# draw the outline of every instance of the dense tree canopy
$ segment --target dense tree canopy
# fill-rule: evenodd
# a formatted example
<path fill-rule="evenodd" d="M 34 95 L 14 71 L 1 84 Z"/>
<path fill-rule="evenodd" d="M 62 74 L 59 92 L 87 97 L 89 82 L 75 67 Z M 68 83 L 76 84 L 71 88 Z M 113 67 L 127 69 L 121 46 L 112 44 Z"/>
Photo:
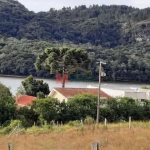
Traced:
<path fill-rule="evenodd" d="M 107 64 L 104 69 L 107 75 L 103 80 L 118 81 L 127 81 L 150 82 L 150 67 L 149 63 L 150 59 L 150 41 L 149 43 L 150 35 L 150 8 L 143 9 L 139 9 L 122 5 L 122 6 L 113 5 L 109 6 L 103 5 L 102 6 L 94 5 L 87 7 L 84 5 L 73 8 L 68 7 L 64 7 L 60 10 L 56 10 L 52 8 L 47 12 L 42 12 L 36 13 L 29 11 L 17 1 L 7 0 L 0 0 L 0 74 L 15 75 L 22 75 L 26 76 L 31 75 L 41 77 L 50 77 L 54 79 L 55 75 L 44 71 L 36 71 L 34 64 L 38 55 L 44 51 L 47 47 L 67 47 L 87 49 L 89 53 L 94 53 L 91 65 L 92 76 L 90 79 L 97 79 L 98 73 L 96 69 L 96 61 L 100 58 L 106 61 Z M 70 79 L 75 79 L 76 75 L 69 75 Z"/>
<path fill-rule="evenodd" d="M 81 95 L 77 95 L 73 98 L 69 100 L 67 104 L 69 109 L 68 109 L 70 117 L 73 120 L 79 120 L 83 119 L 82 120 L 86 118 L 87 116 L 91 116 L 92 118 L 96 118 L 97 104 L 97 97 L 89 94 L 79 94 Z"/>
<path fill-rule="evenodd" d="M 36 69 L 39 70 L 45 70 L 51 73 L 52 74 L 57 74 L 59 73 L 63 75 L 63 77 L 65 73 L 69 74 L 76 73 L 83 73 L 88 72 L 90 60 L 89 60 L 87 51 L 84 49 L 68 48 L 64 48 L 65 47 L 61 48 L 49 48 L 45 49 L 45 51 L 37 57 L 35 64 Z M 66 86 L 65 85 L 65 79 L 63 79 L 62 87 Z"/>
<path fill-rule="evenodd" d="M 43 124 L 45 120 L 49 122 L 53 120 L 56 121 L 57 121 L 60 113 L 60 103 L 58 99 L 48 97 L 44 99 L 38 99 L 35 101 L 33 101 L 33 105 L 32 107 L 39 116 L 39 119 L 42 124 Z"/>
<path fill-rule="evenodd" d="M 0 126 L 5 125 L 7 125 L 11 120 L 16 118 L 16 105 L 13 97 L 7 95 L 3 96 L 5 95 L 0 95 Z"/>
<path fill-rule="evenodd" d="M 89 94 L 80 94 L 82 95 L 77 95 L 73 98 L 67 101 L 67 102 L 63 101 L 61 102 L 57 99 L 49 97 L 35 100 L 30 110 L 26 108 L 22 109 L 19 113 L 20 118 L 24 121 L 30 121 L 25 123 L 29 125 L 31 122 L 31 127 L 33 124 L 33 120 L 34 120 L 36 124 L 42 124 L 46 121 L 49 123 L 53 121 L 56 123 L 58 121 L 64 123 L 66 123 L 70 121 L 74 121 L 79 120 L 80 122 L 82 118 L 83 122 L 88 116 L 93 118 L 94 120 L 96 119 L 97 97 Z M 100 106 L 100 121 L 102 122 L 106 118 L 107 118 L 108 122 L 113 122 L 128 121 L 129 117 L 131 116 L 133 121 L 134 120 L 149 120 L 150 118 L 150 104 L 149 100 L 144 100 L 146 101 L 142 102 L 139 100 L 133 100 L 132 98 L 126 97 L 120 98 L 122 97 L 116 97 L 118 98 L 108 99 L 110 100 L 105 99 L 101 99 Z"/>
<path fill-rule="evenodd" d="M 79 6 L 71 9 L 70 7 L 64 7 L 60 10 L 56 10 L 52 8 L 47 12 L 42 12 L 36 13 L 29 11 L 22 5 L 16 1 L 7 0 L 3 1 L 0 1 L 0 34 L 6 37 L 15 37 L 19 39 L 26 38 L 32 40 L 38 39 L 39 40 L 47 40 L 45 41 L 54 40 L 64 42 L 65 40 L 72 41 L 77 44 L 84 43 L 90 43 L 94 45 L 101 45 L 105 47 L 113 47 L 124 43 L 124 45 L 130 41 L 132 37 L 129 32 L 129 31 L 134 34 L 137 28 L 134 22 L 141 21 L 149 19 L 150 10 L 149 8 L 141 10 L 139 9 L 126 6 L 121 6 L 113 5 L 109 6 L 103 5 L 102 6 L 94 5 L 87 7 L 84 5 Z M 137 25 L 142 27 L 144 32 L 145 30 L 144 26 L 148 26 L 143 22 Z M 134 30 L 130 30 L 130 26 L 134 28 Z"/>
<path fill-rule="evenodd" d="M 9 88 L 4 85 L 1 83 L 0 84 L 0 94 L 1 98 L 3 96 L 11 96 L 12 95 Z"/>
<path fill-rule="evenodd" d="M 28 76 L 27 79 L 26 77 L 24 81 L 22 81 L 22 85 L 25 91 L 25 94 L 33 96 L 37 96 L 38 93 L 41 92 L 45 95 L 48 95 L 50 91 L 49 92 L 49 88 L 48 84 L 43 82 L 43 80 L 38 80 L 34 79 L 32 75 Z"/>

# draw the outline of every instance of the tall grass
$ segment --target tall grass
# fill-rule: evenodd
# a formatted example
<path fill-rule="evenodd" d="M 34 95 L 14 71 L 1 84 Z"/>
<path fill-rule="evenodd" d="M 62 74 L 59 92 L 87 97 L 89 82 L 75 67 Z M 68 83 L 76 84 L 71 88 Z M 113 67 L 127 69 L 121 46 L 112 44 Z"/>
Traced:
<path fill-rule="evenodd" d="M 128 124 L 126 121 L 125 123 L 107 124 L 107 128 L 104 128 L 104 124 L 94 125 L 96 124 L 89 124 L 85 125 L 78 123 L 73 124 L 73 123 L 65 125 L 54 125 L 50 127 L 46 127 L 40 128 L 35 126 L 29 129 L 28 128 L 25 132 L 21 132 L 18 137 L 16 134 L 11 135 L 13 136 L 8 137 L 8 135 L 3 135 L 5 136 L 0 137 L 0 149 L 3 150 L 8 150 L 8 143 L 13 143 L 14 150 L 91 150 L 91 143 L 95 142 L 99 142 L 100 146 L 100 150 L 150 150 L 150 122 L 132 122 L 131 125 L 131 129 L 128 128 Z"/>

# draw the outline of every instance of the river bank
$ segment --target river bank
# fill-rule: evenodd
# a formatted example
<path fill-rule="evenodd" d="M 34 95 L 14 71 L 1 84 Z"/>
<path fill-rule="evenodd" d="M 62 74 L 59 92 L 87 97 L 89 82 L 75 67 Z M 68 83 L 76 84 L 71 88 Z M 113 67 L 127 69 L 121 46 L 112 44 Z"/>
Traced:
<path fill-rule="evenodd" d="M 17 92 L 18 87 L 21 86 L 21 82 L 23 81 L 25 77 L 21 76 L 0 76 L 0 82 L 6 86 L 11 88 L 10 89 L 13 95 L 15 95 Z M 141 86 L 145 86 L 150 87 L 150 84 L 148 83 L 133 83 L 129 82 L 131 83 L 125 82 L 110 82 L 102 81 L 101 83 L 101 87 L 103 87 L 113 89 L 129 89 L 131 87 L 137 88 L 141 88 Z M 98 87 L 99 86 L 99 82 L 97 81 L 70 81 L 69 79 L 68 83 L 65 84 L 65 87 L 70 88 L 86 88 L 90 85 L 94 87 Z M 38 78 L 36 79 L 40 79 L 42 80 L 49 85 L 50 90 L 52 90 L 54 88 L 61 87 L 62 85 L 61 83 L 57 83 L 55 79 Z"/>

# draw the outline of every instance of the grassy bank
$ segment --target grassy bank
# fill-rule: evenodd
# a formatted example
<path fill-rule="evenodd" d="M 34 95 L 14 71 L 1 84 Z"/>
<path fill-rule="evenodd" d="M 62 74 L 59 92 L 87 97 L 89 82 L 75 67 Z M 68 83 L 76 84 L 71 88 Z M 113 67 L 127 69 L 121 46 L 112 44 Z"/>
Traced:
<path fill-rule="evenodd" d="M 8 150 L 8 143 L 13 143 L 14 150 L 91 150 L 91 143 L 95 142 L 99 142 L 101 150 L 149 150 L 150 148 L 150 123 L 148 122 L 132 122 L 131 127 L 131 129 L 128 128 L 128 123 L 110 124 L 107 125 L 107 129 L 106 127 L 105 129 L 103 124 L 98 125 L 100 126 L 92 125 L 81 125 L 69 126 L 71 125 L 54 126 L 49 129 L 47 128 L 43 128 L 33 127 L 27 130 L 22 130 L 17 137 L 16 133 L 12 134 L 11 136 L 7 135 L 0 137 L 0 145 L 2 150 Z"/>

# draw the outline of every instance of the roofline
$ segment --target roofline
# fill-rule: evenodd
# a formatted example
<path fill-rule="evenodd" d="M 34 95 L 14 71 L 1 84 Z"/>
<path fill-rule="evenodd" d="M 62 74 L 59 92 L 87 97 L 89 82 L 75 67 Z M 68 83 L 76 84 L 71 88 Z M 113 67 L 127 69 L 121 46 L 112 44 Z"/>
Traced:
<path fill-rule="evenodd" d="M 69 99 L 66 97 L 61 93 L 54 88 L 53 88 L 51 92 L 50 93 L 55 91 L 56 92 L 58 93 L 66 99 L 66 98 Z M 50 97 L 50 94 L 49 95 Z"/>
<path fill-rule="evenodd" d="M 51 90 L 54 91 L 55 91 L 62 95 L 63 97 L 69 99 L 71 97 L 66 97 L 58 91 L 55 89 L 60 88 L 61 89 L 63 87 L 56 87 Z M 101 89 L 100 90 L 100 91 L 104 93 L 104 94 L 108 96 L 104 97 L 102 98 L 108 98 L 109 99 L 113 97 L 109 95 Z M 67 89 L 93 89 L 91 90 L 95 89 L 99 90 L 98 88 L 64 88 Z M 51 92 L 50 91 L 50 93 L 51 93 Z M 98 94 L 97 93 L 97 95 L 98 95 Z"/>

